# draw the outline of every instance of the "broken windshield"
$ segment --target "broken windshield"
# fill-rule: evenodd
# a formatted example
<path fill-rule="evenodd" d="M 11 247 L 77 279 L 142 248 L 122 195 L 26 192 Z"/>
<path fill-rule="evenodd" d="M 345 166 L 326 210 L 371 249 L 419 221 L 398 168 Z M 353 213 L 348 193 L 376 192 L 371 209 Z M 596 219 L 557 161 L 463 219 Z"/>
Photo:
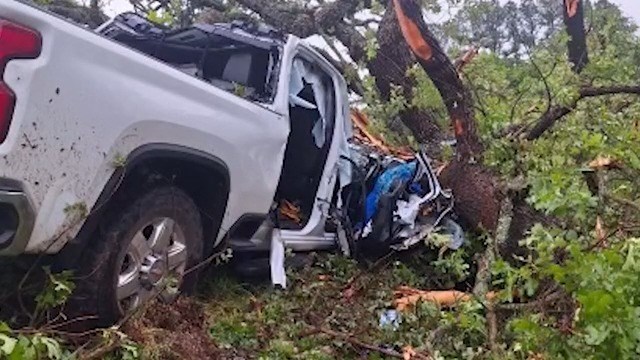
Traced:
<path fill-rule="evenodd" d="M 119 15 L 98 31 L 105 36 L 150 55 L 190 75 L 206 81 L 217 87 L 248 99 L 263 102 L 272 102 L 275 95 L 280 59 L 280 52 L 285 39 L 282 35 L 269 27 L 238 22 L 227 24 L 199 24 L 177 30 L 170 30 L 149 21 L 132 12 Z"/>

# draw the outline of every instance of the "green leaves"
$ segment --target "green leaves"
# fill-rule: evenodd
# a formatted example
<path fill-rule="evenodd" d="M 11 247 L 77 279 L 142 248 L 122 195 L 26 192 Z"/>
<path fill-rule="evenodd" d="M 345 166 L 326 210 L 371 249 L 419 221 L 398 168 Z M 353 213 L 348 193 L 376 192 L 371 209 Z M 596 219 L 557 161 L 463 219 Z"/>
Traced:
<path fill-rule="evenodd" d="M 640 310 L 640 281 L 637 276 L 640 251 L 637 245 L 639 241 L 633 238 L 626 241 L 617 243 L 605 250 L 586 250 L 582 244 L 587 243 L 589 239 L 572 231 L 549 230 L 536 226 L 524 244 L 540 256 L 516 271 L 524 273 L 521 279 L 528 279 L 527 271 L 549 277 L 577 301 L 570 335 L 563 334 L 558 325 L 558 320 L 549 314 L 542 313 L 535 316 L 522 316 L 511 321 L 509 329 L 524 347 L 532 351 L 540 351 L 554 357 L 577 358 L 637 358 L 640 344 L 640 326 L 637 321 Z M 495 273 L 503 278 L 514 270 L 505 271 L 503 265 L 498 264 Z M 557 260 L 561 253 L 564 260 Z"/>
<path fill-rule="evenodd" d="M 3 345 L 0 345 L 0 352 L 4 355 L 8 355 L 12 354 L 15 349 L 18 342 L 18 340 L 3 333 L 4 334 L 0 334 L 0 341 Z M 4 327 L 5 326 L 7 325 L 3 323 Z"/>
<path fill-rule="evenodd" d="M 13 360 L 42 360 L 46 359 L 53 360 L 69 359 L 71 355 L 68 351 L 63 349 L 59 341 L 55 339 L 37 333 L 31 336 L 13 334 L 6 323 L 0 323 L 2 330 L 0 334 L 0 357 L 4 359 Z"/>
<path fill-rule="evenodd" d="M 46 266 L 45 271 L 47 278 L 47 282 L 42 292 L 36 296 L 36 301 L 38 310 L 43 310 L 53 308 L 64 304 L 67 300 L 75 287 L 72 281 L 72 271 L 66 271 L 56 274 L 51 273 L 50 269 Z"/>
<path fill-rule="evenodd" d="M 368 61 L 370 61 L 376 58 L 379 48 L 379 44 L 378 44 L 375 32 L 371 31 L 372 30 L 367 30 L 366 34 L 366 44 L 365 48 L 366 52 L 366 57 Z"/>

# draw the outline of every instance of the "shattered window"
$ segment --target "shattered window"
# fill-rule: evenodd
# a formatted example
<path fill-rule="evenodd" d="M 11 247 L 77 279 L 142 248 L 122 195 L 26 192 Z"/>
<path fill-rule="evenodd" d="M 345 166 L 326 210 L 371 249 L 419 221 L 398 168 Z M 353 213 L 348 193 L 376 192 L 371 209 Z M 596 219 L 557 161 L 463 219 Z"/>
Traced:
<path fill-rule="evenodd" d="M 275 36 L 271 38 L 265 35 L 253 35 L 237 24 L 195 25 L 184 29 L 170 30 L 162 28 L 135 14 L 129 13 L 120 15 L 106 28 L 101 30 L 102 34 L 154 57 L 190 75 L 204 80 L 217 87 L 248 99 L 263 102 L 271 102 L 275 94 L 280 57 L 280 40 Z M 258 28 L 257 30 L 269 35 L 268 30 Z"/>
<path fill-rule="evenodd" d="M 291 105 L 311 110 L 316 110 L 317 113 L 312 132 L 315 144 L 319 149 L 324 145 L 326 136 L 327 118 L 330 113 L 329 109 L 335 106 L 333 99 L 333 84 L 330 78 L 313 64 L 306 61 L 300 58 L 296 58 L 293 63 L 291 77 L 289 87 L 289 100 Z"/>

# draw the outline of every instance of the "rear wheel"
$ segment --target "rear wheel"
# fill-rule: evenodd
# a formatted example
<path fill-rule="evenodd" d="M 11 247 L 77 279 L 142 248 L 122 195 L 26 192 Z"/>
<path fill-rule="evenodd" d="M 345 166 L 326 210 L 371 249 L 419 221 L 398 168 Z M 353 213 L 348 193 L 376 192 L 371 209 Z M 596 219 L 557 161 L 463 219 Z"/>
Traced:
<path fill-rule="evenodd" d="M 189 271 L 202 260 L 203 254 L 202 224 L 199 211 L 192 199 L 180 189 L 172 187 L 163 187 L 152 190 L 136 199 L 122 211 L 115 214 L 108 220 L 101 236 L 95 238 L 81 267 L 78 288 L 73 299 L 74 307 L 84 313 L 79 315 L 96 315 L 102 324 L 109 324 L 134 311 L 146 302 L 156 298 L 165 302 L 172 302 L 182 292 L 188 292 L 194 288 L 197 278 L 197 271 Z"/>

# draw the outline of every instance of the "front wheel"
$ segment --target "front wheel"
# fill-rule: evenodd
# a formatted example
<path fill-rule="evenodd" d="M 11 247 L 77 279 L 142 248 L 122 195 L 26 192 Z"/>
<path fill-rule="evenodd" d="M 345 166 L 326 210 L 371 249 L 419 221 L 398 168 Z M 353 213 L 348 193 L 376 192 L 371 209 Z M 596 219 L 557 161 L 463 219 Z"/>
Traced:
<path fill-rule="evenodd" d="M 96 315 L 102 324 L 109 324 L 139 308 L 143 304 L 156 298 L 167 303 L 175 300 L 180 293 L 192 290 L 197 280 L 197 271 L 190 270 L 202 261 L 203 253 L 202 225 L 199 211 L 192 199 L 180 189 L 172 187 L 163 187 L 152 190 L 136 199 L 128 206 L 108 219 L 103 235 L 96 238 L 84 258 L 85 262 L 81 267 L 78 288 L 74 297 L 75 307 L 86 315 Z"/>

